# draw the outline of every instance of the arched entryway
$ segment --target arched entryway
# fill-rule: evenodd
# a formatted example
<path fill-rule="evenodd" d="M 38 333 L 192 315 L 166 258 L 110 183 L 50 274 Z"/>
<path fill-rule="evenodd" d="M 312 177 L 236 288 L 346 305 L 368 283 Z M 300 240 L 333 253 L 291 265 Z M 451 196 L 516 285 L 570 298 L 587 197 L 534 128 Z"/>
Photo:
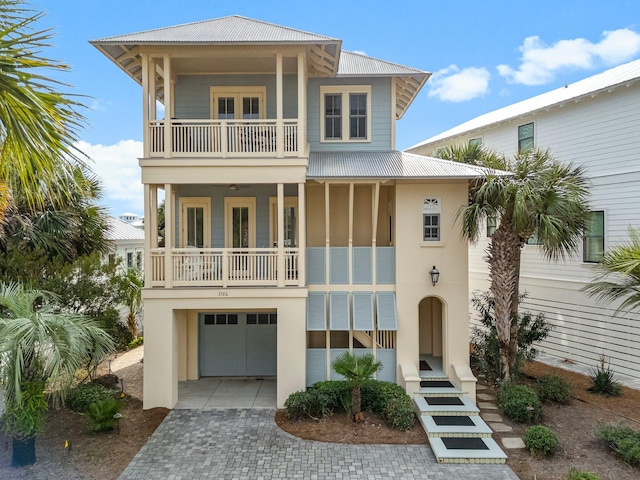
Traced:
<path fill-rule="evenodd" d="M 420 370 L 442 370 L 443 363 L 444 343 L 444 304 L 438 297 L 424 297 L 419 304 L 419 338 Z"/>

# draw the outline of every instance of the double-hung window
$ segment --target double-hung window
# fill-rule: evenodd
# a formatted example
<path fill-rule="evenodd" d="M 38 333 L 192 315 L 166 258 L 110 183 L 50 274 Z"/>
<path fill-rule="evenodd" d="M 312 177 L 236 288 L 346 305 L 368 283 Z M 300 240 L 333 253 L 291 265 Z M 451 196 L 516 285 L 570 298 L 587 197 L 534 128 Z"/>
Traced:
<path fill-rule="evenodd" d="M 528 123 L 518 127 L 518 152 L 523 152 L 534 148 L 534 123 Z"/>
<path fill-rule="evenodd" d="M 441 237 L 440 206 L 440 197 L 423 197 L 422 212 L 423 240 L 425 242 L 436 242 L 440 241 Z"/>
<path fill-rule="evenodd" d="M 320 90 L 321 102 L 321 142 L 359 142 L 370 141 L 371 117 L 371 86 L 322 86 Z"/>
<path fill-rule="evenodd" d="M 590 211 L 586 227 L 583 238 L 583 261 L 587 263 L 601 263 L 604 252 L 605 240 L 604 211 Z"/>

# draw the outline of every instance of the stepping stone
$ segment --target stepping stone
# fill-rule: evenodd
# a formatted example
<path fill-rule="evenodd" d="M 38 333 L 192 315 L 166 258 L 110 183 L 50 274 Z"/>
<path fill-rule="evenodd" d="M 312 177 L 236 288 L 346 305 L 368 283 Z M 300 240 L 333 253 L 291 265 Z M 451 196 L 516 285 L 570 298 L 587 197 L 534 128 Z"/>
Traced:
<path fill-rule="evenodd" d="M 478 384 L 476 386 L 476 391 L 479 391 L 486 390 L 486 387 L 484 385 Z"/>
<path fill-rule="evenodd" d="M 495 433 L 496 432 L 512 432 L 513 430 L 514 429 L 510 426 L 503 423 L 490 423 L 489 425 Z"/>
<path fill-rule="evenodd" d="M 501 416 L 501 415 L 494 413 L 482 413 L 481 416 L 486 422 L 502 422 L 503 420 Z"/>
<path fill-rule="evenodd" d="M 478 402 L 478 407 L 482 409 L 495 410 L 499 409 L 498 408 L 494 403 L 490 402 Z"/>
<path fill-rule="evenodd" d="M 491 401 L 495 399 L 494 398 L 492 395 L 484 393 L 480 393 L 476 395 L 479 400 L 487 401 Z"/>
<path fill-rule="evenodd" d="M 502 439 L 502 443 L 505 449 L 521 449 L 525 448 L 525 445 L 521 437 L 507 437 Z"/>

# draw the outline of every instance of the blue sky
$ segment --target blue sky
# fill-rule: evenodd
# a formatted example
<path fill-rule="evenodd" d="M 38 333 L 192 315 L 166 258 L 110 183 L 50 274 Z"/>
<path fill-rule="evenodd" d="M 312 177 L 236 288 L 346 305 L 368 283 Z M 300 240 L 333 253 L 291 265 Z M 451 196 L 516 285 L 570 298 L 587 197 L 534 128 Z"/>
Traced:
<path fill-rule="evenodd" d="M 434 73 L 397 127 L 397 149 L 405 148 L 481 114 L 584 78 L 619 64 L 640 58 L 640 0 L 541 0 L 525 2 L 512 0 L 386 1 L 325 0 L 321 2 L 277 0 L 127 0 L 31 0 L 31 7 L 47 14 L 39 23 L 40 28 L 54 28 L 55 36 L 46 55 L 70 65 L 72 71 L 61 78 L 72 87 L 69 92 L 86 96 L 88 126 L 81 132 L 80 147 L 94 159 L 93 169 L 103 178 L 105 189 L 104 202 L 115 216 L 126 211 L 142 214 L 142 195 L 137 158 L 142 152 L 141 88 L 87 41 L 94 39 L 236 14 L 342 39 L 343 48 Z"/>

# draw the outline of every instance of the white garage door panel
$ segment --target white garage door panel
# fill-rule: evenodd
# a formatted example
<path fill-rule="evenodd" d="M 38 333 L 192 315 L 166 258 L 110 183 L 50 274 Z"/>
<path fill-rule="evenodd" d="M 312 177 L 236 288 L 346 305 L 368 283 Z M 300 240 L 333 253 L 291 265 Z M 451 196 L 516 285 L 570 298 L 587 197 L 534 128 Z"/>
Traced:
<path fill-rule="evenodd" d="M 276 375 L 276 325 L 247 325 L 247 343 L 246 359 L 247 371 L 247 375 Z"/>

